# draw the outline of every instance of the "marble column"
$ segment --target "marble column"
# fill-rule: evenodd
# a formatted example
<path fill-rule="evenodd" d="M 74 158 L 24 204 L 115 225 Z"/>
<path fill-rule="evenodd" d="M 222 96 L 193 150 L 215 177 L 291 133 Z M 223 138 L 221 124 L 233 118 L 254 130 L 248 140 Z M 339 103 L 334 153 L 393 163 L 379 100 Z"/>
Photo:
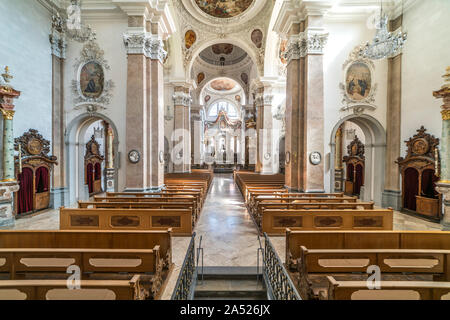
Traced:
<path fill-rule="evenodd" d="M 323 18 L 320 14 L 312 16 L 307 16 L 306 20 L 292 26 L 288 46 L 287 57 L 288 61 L 287 74 L 286 113 L 287 125 L 286 148 L 290 162 L 286 167 L 286 186 L 291 189 L 303 192 L 324 192 L 324 109 L 323 74 L 323 52 L 328 36 L 323 29 Z M 313 153 L 319 154 L 321 162 L 313 164 L 310 158 Z"/>
<path fill-rule="evenodd" d="M 388 59 L 387 113 L 386 136 L 386 151 L 385 174 L 385 181 L 384 190 L 382 196 L 382 207 L 391 207 L 396 210 L 400 210 L 402 206 L 401 201 L 401 196 L 400 177 L 399 166 L 395 163 L 400 156 L 401 148 L 401 117 L 402 73 L 402 53 Z M 398 18 L 390 22 L 390 31 L 394 32 L 401 28 L 402 20 L 402 15 Z"/>
<path fill-rule="evenodd" d="M 139 16 L 129 16 L 128 26 L 128 31 L 124 36 L 124 41 L 127 52 L 128 63 L 127 72 L 127 94 L 126 117 L 126 162 L 125 166 L 126 172 L 125 191 L 143 192 L 147 190 L 149 184 L 147 171 L 148 167 L 147 162 L 150 161 L 149 157 L 148 148 L 150 148 L 150 141 L 147 130 L 149 113 L 147 102 L 148 97 L 147 94 L 147 67 L 146 46 L 151 36 L 146 29 L 144 14 Z M 128 158 L 128 153 L 132 151 L 137 151 L 141 157 L 137 163 L 132 163 Z"/>
<path fill-rule="evenodd" d="M 274 174 L 273 161 L 274 156 L 273 147 L 273 122 L 272 105 L 273 97 L 270 85 L 263 85 L 257 89 L 256 97 L 257 119 L 257 159 L 256 172 L 263 174 Z"/>
<path fill-rule="evenodd" d="M 149 139 L 151 151 L 151 174 L 149 187 L 151 191 L 158 191 L 163 187 L 164 183 L 164 86 L 163 63 L 168 53 L 164 49 L 159 22 L 153 21 L 146 27 L 151 28 L 152 38 L 147 44 L 148 60 L 148 65 L 150 68 L 149 88 L 150 94 L 151 134 Z"/>
<path fill-rule="evenodd" d="M 53 208 L 58 208 L 62 206 L 68 205 L 69 197 L 69 190 L 66 184 L 64 149 L 65 144 L 64 139 L 65 121 L 64 98 L 64 72 L 66 48 L 67 47 L 65 35 L 56 20 L 52 26 L 52 32 L 49 38 L 51 46 L 52 60 L 52 153 L 58 160 L 58 164 L 52 171 L 52 181 L 50 205 Z"/>
<path fill-rule="evenodd" d="M 14 108 L 13 99 L 20 97 L 20 92 L 15 90 L 8 85 L 9 80 L 13 78 L 9 73 L 8 68 L 5 68 L 5 73 L 2 75 L 5 81 L 0 80 L 0 110 L 2 114 L 3 121 L 2 142 L 3 140 L 2 159 L 3 171 L 0 183 L 0 227 L 9 227 L 14 225 L 13 204 L 13 193 L 20 189 L 15 177 L 14 150 L 13 127 Z"/>
<path fill-rule="evenodd" d="M 444 208 L 444 214 L 442 222 L 445 230 L 450 230 L 450 67 L 448 67 L 444 76 L 445 82 L 441 89 L 433 93 L 434 97 L 439 99 L 443 99 L 444 103 L 442 106 L 442 135 L 440 145 L 441 145 L 440 154 L 440 180 L 437 184 L 436 190 L 443 196 Z"/>
<path fill-rule="evenodd" d="M 192 99 L 191 99 L 189 87 L 181 86 L 175 86 L 173 98 L 174 104 L 174 145 L 173 151 L 174 173 L 181 173 L 190 172 L 191 168 L 190 161 L 191 157 L 190 144 L 191 140 L 190 133 L 190 108 Z"/>

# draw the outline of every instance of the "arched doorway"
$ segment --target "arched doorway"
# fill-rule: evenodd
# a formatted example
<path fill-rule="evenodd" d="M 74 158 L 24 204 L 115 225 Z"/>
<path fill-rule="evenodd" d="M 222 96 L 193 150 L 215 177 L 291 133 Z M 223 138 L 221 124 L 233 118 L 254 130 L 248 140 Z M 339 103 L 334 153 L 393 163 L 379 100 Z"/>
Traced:
<path fill-rule="evenodd" d="M 330 192 L 336 192 L 336 181 L 335 177 L 336 167 L 336 139 L 339 128 L 347 121 L 357 126 L 361 131 L 364 137 L 365 157 L 365 164 L 363 167 L 356 169 L 356 165 L 353 169 L 363 173 L 359 179 L 362 186 L 358 187 L 360 194 L 360 198 L 365 201 L 374 201 L 377 205 L 381 205 L 381 198 L 384 187 L 385 156 L 386 142 L 386 135 L 383 126 L 373 116 L 362 114 L 364 115 L 350 115 L 338 121 L 331 132 L 330 143 L 331 148 L 330 159 Z"/>
<path fill-rule="evenodd" d="M 98 128 L 98 123 L 104 129 L 107 124 L 112 129 L 113 135 L 113 143 L 112 148 L 114 172 L 114 190 L 118 192 L 118 175 L 119 141 L 117 128 L 112 120 L 100 113 L 85 113 L 73 119 L 67 127 L 65 138 L 66 149 L 65 150 L 67 184 L 69 188 L 69 200 L 66 205 L 72 204 L 79 200 L 89 200 L 89 188 L 87 176 L 87 164 L 85 161 L 87 143 L 92 136 L 91 130 L 93 127 Z M 92 178 L 94 182 L 97 174 L 101 176 L 101 182 L 103 190 L 106 190 L 106 178 L 104 172 L 104 167 L 97 167 L 97 173 L 96 173 L 95 162 L 92 165 Z M 103 143 L 101 153 L 107 156 L 109 152 L 104 149 L 106 146 L 106 130 L 103 130 Z"/>

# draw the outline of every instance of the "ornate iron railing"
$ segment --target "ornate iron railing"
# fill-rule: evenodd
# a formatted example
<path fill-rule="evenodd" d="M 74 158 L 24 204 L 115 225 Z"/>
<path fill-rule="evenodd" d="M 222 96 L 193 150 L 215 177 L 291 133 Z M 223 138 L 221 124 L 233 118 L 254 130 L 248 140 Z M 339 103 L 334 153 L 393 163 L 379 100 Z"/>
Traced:
<path fill-rule="evenodd" d="M 266 284 L 269 298 L 272 300 L 302 300 L 294 285 L 283 264 L 266 233 L 264 233 L 265 241 L 265 246 L 263 258 L 264 263 L 263 266 L 263 274 Z"/>
<path fill-rule="evenodd" d="M 193 298 L 194 290 L 195 283 L 197 275 L 197 271 L 195 257 L 196 250 L 195 249 L 195 238 L 196 234 L 194 233 L 192 237 L 188 248 L 187 253 L 185 258 L 174 290 L 172 295 L 171 300 L 190 300 Z"/>

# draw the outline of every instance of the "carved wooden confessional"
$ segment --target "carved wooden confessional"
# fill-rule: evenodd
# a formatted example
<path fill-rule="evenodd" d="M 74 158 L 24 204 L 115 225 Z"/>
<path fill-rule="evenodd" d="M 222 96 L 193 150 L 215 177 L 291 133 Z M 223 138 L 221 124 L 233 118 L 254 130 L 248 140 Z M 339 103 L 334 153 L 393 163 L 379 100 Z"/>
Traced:
<path fill-rule="evenodd" d="M 343 162 L 346 163 L 346 173 L 345 190 L 345 194 L 350 195 L 360 195 L 361 188 L 364 184 L 365 158 L 365 150 L 364 145 L 356 135 L 354 139 L 347 147 L 348 155 L 343 157 Z"/>
<path fill-rule="evenodd" d="M 439 179 L 436 175 L 436 153 L 439 143 L 439 139 L 427 133 L 425 128 L 422 126 L 415 135 L 405 142 L 407 146 L 407 154 L 405 158 L 401 157 L 397 160 L 402 178 L 402 208 L 438 220 L 442 217 L 440 209 L 441 199 L 435 189 L 435 184 Z"/>
<path fill-rule="evenodd" d="M 31 129 L 20 137 L 15 139 L 15 150 L 19 151 L 19 156 L 15 156 L 15 166 L 16 178 L 19 183 L 20 188 L 15 199 L 15 213 L 21 215 L 34 212 L 50 207 L 50 183 L 53 166 L 57 163 L 57 157 L 48 155 L 50 151 L 50 142 L 42 137 L 37 130 Z"/>
<path fill-rule="evenodd" d="M 86 144 L 85 165 L 85 182 L 88 187 L 90 195 L 101 193 L 102 191 L 101 179 L 102 175 L 102 162 L 104 161 L 104 157 L 100 155 L 100 146 L 93 135 L 90 141 Z"/>

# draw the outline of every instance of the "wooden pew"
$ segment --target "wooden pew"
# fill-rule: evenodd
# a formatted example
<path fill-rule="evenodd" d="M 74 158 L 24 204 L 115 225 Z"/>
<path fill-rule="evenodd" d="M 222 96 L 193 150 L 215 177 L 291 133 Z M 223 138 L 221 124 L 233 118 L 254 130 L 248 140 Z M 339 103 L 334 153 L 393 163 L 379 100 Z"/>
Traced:
<path fill-rule="evenodd" d="M 393 209 L 360 210 L 354 210 L 265 210 L 262 217 L 262 232 L 271 235 L 284 235 L 287 227 L 293 230 L 337 230 L 393 230 Z"/>
<path fill-rule="evenodd" d="M 94 202 L 111 203 L 121 202 L 136 203 L 156 203 L 160 202 L 173 203 L 189 203 L 189 207 L 193 207 L 195 210 L 198 217 L 200 213 L 200 206 L 196 198 L 192 196 L 180 195 L 161 195 L 156 197 L 124 197 L 126 196 L 120 197 L 106 197 L 94 196 Z"/>
<path fill-rule="evenodd" d="M 108 287 L 116 281 L 122 281 L 121 287 L 132 278 L 139 279 L 138 286 L 132 286 L 140 297 L 153 299 L 158 297 L 172 269 L 172 258 L 171 229 L 163 231 L 49 231 L 0 231 L 0 278 L 8 280 L 0 280 L 0 300 L 6 287 L 14 286 L 19 289 L 25 286 L 35 287 L 46 281 L 68 279 L 67 268 L 76 264 L 80 269 L 82 279 L 87 280 L 85 287 Z M 21 281 L 29 281 L 39 279 L 33 286 Z M 117 299 L 127 299 L 132 297 L 122 297 L 118 294 Z"/>
<path fill-rule="evenodd" d="M 172 267 L 172 229 L 168 228 L 164 230 L 155 231 L 135 230 L 116 230 L 112 231 L 98 230 L 65 230 L 53 231 L 27 230 L 23 231 L 11 230 L 0 230 L 0 248 L 5 249 L 13 248 L 18 249 L 23 248 L 27 249 L 34 248 L 77 249 L 81 248 L 90 249 L 141 249 L 148 250 L 159 246 L 159 252 L 160 256 L 163 261 L 163 268 L 168 269 Z"/>
<path fill-rule="evenodd" d="M 146 298 L 140 285 L 140 276 L 138 274 L 130 280 L 80 280 L 81 289 L 69 290 L 67 286 L 67 280 L 6 280 L 0 281 L 0 300 L 143 300 Z"/>
<path fill-rule="evenodd" d="M 286 266 L 291 270 L 295 272 L 297 269 L 297 261 L 301 255 L 301 246 L 311 249 L 421 249 L 450 250 L 450 232 L 442 231 L 369 231 L 302 231 L 295 231 L 288 228 L 286 231 Z"/>
<path fill-rule="evenodd" d="M 354 208 L 358 203 L 362 203 L 362 207 L 373 209 L 373 204 L 371 207 L 370 202 L 357 202 L 357 199 L 353 197 L 340 197 L 336 198 L 328 197 L 292 197 L 288 198 L 264 197 L 256 197 L 254 203 L 249 208 L 250 213 L 256 215 L 261 213 L 266 208 L 274 208 L 278 205 L 280 209 L 286 208 L 287 209 L 303 208 L 305 209 L 309 208 L 314 209 L 314 208 L 325 209 L 328 207 L 337 209 L 340 205 L 343 208 Z M 332 206 L 336 204 L 336 208 Z"/>
<path fill-rule="evenodd" d="M 326 296 L 322 291 L 319 299 L 326 300 L 450 300 L 450 282 L 416 281 L 380 281 L 381 290 L 372 290 L 368 289 L 366 281 L 336 281 L 333 277 L 329 276 L 327 278 L 329 285 Z"/>
<path fill-rule="evenodd" d="M 173 230 L 173 234 L 177 236 L 188 236 L 192 235 L 195 221 L 192 215 L 192 210 L 184 209 L 89 209 L 77 209 L 60 207 L 60 230 L 141 230 L 162 230 L 170 228 Z"/>
<path fill-rule="evenodd" d="M 399 249 L 308 249 L 301 245 L 301 256 L 298 260 L 298 285 L 304 298 L 313 299 L 318 298 L 318 293 L 322 290 L 326 289 L 327 283 L 326 276 L 331 275 L 345 281 L 351 280 L 366 281 L 368 277 L 367 270 L 368 267 L 374 265 L 379 267 L 381 272 L 382 280 L 407 280 L 450 281 L 450 250 Z M 403 273 L 407 273 L 406 277 Z"/>
<path fill-rule="evenodd" d="M 175 191 L 163 191 L 155 193 L 142 193 L 120 192 L 107 192 L 105 197 L 109 198 L 113 197 L 118 198 L 124 197 L 129 198 L 133 197 L 138 198 L 146 199 L 160 197 L 171 197 L 175 198 L 183 196 L 187 197 L 191 197 L 195 198 L 200 210 L 203 204 L 203 200 L 202 200 L 200 192 Z"/>
<path fill-rule="evenodd" d="M 289 212 L 292 210 L 358 210 L 374 210 L 374 202 L 360 202 L 350 203 L 332 202 L 324 201 L 326 202 L 298 203 L 273 203 L 267 202 L 259 203 L 255 211 L 251 213 L 257 225 L 261 228 L 262 218 L 265 211 L 269 210 L 285 210 Z M 334 200 L 333 198 L 328 200 Z"/>
<path fill-rule="evenodd" d="M 90 202 L 78 201 L 78 208 L 87 209 L 183 209 L 190 210 L 195 223 L 198 217 L 197 212 L 194 207 L 192 202 Z"/>

